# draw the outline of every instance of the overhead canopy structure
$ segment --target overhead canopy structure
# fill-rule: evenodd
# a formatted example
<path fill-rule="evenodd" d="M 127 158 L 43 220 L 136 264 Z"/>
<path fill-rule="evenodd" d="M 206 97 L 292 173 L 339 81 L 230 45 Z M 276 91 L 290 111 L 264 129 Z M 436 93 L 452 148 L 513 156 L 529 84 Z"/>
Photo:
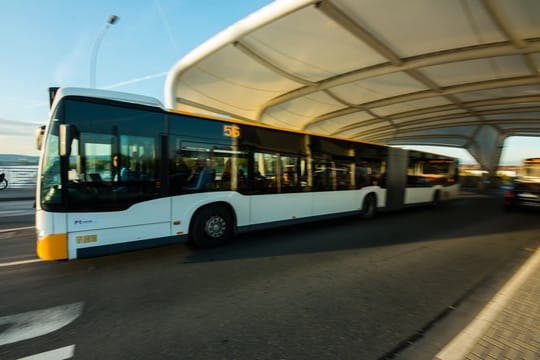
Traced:
<path fill-rule="evenodd" d="M 441 145 L 467 149 L 486 170 L 495 172 L 505 137 L 516 135 L 540 135 L 540 0 L 473 0 L 451 1 L 416 0 L 278 0 L 226 29 L 181 59 L 169 72 L 165 90 L 166 105 L 170 108 L 227 115 L 254 122 L 342 137 L 394 145 Z"/>

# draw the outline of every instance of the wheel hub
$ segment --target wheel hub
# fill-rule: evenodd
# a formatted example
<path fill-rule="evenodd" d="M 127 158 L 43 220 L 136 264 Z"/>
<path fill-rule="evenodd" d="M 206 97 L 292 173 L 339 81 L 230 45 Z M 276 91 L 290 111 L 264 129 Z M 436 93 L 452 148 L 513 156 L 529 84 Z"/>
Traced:
<path fill-rule="evenodd" d="M 221 217 L 217 216 L 213 216 L 208 219 L 208 220 L 205 225 L 205 231 L 210 237 L 217 238 L 223 236 L 226 230 L 226 220 Z"/>

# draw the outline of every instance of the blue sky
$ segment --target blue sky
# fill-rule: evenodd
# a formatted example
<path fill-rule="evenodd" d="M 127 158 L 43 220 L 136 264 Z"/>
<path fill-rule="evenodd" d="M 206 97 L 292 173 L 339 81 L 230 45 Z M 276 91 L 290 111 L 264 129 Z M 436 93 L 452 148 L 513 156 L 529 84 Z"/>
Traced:
<path fill-rule="evenodd" d="M 2 47 L 0 59 L 0 154 L 15 154 L 38 155 L 34 145 L 34 131 L 48 120 L 48 101 L 47 88 L 53 86 L 90 87 L 90 68 L 93 45 L 110 15 L 117 15 L 121 19 L 107 30 L 98 52 L 96 68 L 96 87 L 134 93 L 151 96 L 163 101 L 163 91 L 166 74 L 178 60 L 206 40 L 251 13 L 268 4 L 272 0 L 108 0 L 86 1 L 52 0 L 0 0 L 0 43 Z M 501 163 L 517 163 L 524 157 L 540 156 L 540 137 L 515 141 L 505 146 Z M 461 158 L 463 162 L 474 162 L 465 150 L 453 149 L 447 151 L 436 149 Z"/>

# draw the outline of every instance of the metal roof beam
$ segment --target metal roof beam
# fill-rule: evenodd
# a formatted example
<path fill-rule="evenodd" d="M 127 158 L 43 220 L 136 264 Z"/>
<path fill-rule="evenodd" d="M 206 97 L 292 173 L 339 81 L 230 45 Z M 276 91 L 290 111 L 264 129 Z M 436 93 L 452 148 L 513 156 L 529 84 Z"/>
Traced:
<path fill-rule="evenodd" d="M 467 120 L 444 123 L 446 121 L 455 119 L 459 121 L 460 117 L 454 117 L 447 116 L 443 117 L 430 118 L 397 124 L 392 127 L 382 127 L 365 131 L 361 131 L 353 135 L 355 137 L 360 137 L 369 138 L 375 135 L 392 131 L 407 131 L 434 130 L 441 129 L 441 121 L 445 127 L 481 126 L 491 126 L 502 132 L 504 130 L 500 128 L 500 125 L 510 124 L 507 119 L 481 120 Z M 517 119 L 512 121 L 512 124 L 539 125 L 540 117 L 539 118 Z M 339 132 L 336 132 L 331 135 L 339 135 Z"/>
<path fill-rule="evenodd" d="M 521 49 L 528 47 L 527 41 L 521 38 L 515 33 L 504 12 L 496 5 L 495 1 L 491 0 L 483 0 L 482 2 L 487 12 L 491 17 L 499 29 L 510 41 L 516 48 Z M 524 53 L 523 55 L 525 62 L 533 74 L 538 74 L 538 70 L 535 63 L 530 54 Z"/>
<path fill-rule="evenodd" d="M 324 92 L 329 96 L 338 102 L 346 106 L 351 109 L 351 113 L 361 111 L 365 112 L 371 116 L 377 121 L 387 121 L 391 127 L 394 125 L 391 119 L 387 119 L 376 114 L 369 109 L 368 109 L 361 105 L 356 105 L 349 103 L 346 101 L 342 99 L 329 90 L 325 90 Z M 302 128 L 305 129 L 307 128 L 307 125 Z M 307 123 L 311 125 L 311 122 Z"/>
<path fill-rule="evenodd" d="M 473 82 L 461 85 L 450 86 L 445 88 L 439 93 L 430 90 L 417 92 L 409 94 L 401 95 L 371 102 L 363 104 L 365 107 L 372 109 L 378 107 L 386 106 L 404 102 L 429 98 L 444 95 L 454 95 L 462 93 L 485 90 L 527 85 L 540 84 L 540 78 L 533 76 L 525 76 L 523 77 L 518 77 L 492 80 L 477 82 Z"/>
<path fill-rule="evenodd" d="M 317 8 L 323 13 L 356 37 L 368 45 L 395 66 L 400 66 L 404 61 L 392 50 L 380 41 L 374 36 L 329 1 L 322 1 L 317 4 Z"/>
<path fill-rule="evenodd" d="M 245 44 L 239 41 L 234 42 L 234 46 L 248 56 L 267 68 L 284 77 L 295 82 L 308 86 L 313 86 L 317 84 L 315 83 L 299 77 L 283 70 L 278 66 L 274 64 L 251 48 Z"/>
<path fill-rule="evenodd" d="M 491 17 L 501 32 L 510 40 L 512 44 L 518 48 L 526 48 L 526 41 L 525 41 L 515 34 L 503 11 L 498 8 L 493 0 L 483 0 L 482 3 L 487 12 Z"/>
<path fill-rule="evenodd" d="M 391 141 L 393 142 L 398 141 L 409 140 L 428 139 L 441 138 L 466 140 L 470 140 L 471 138 L 467 136 L 463 135 L 453 134 L 439 134 L 435 135 L 411 135 L 407 136 L 407 135 L 394 136 L 390 138 L 387 138 L 387 141 Z M 436 145 L 438 144 L 434 142 L 430 145 Z"/>
<path fill-rule="evenodd" d="M 431 90 L 420 91 L 415 93 L 397 96 L 358 105 L 354 105 L 354 108 L 348 108 L 339 110 L 318 116 L 304 125 L 303 130 L 317 123 L 333 118 L 350 114 L 362 110 L 370 109 L 402 103 L 409 101 L 419 100 L 439 96 L 443 96 L 452 95 L 469 92 L 486 90 L 498 88 L 503 88 L 526 85 L 536 84 L 540 84 L 540 78 L 536 77 L 518 77 L 516 78 L 491 80 L 487 81 L 466 84 L 447 87 L 443 89 L 441 93 L 437 93 Z M 476 117 L 476 113 L 470 115 Z M 386 119 L 386 117 L 379 117 L 382 119 Z M 466 110 L 471 113 L 468 107 Z"/>
<path fill-rule="evenodd" d="M 456 116 L 471 114 L 461 107 L 452 104 L 448 105 L 441 105 L 393 114 L 385 117 L 385 119 L 394 121 L 405 118 L 432 114 L 454 110 Z M 501 98 L 463 102 L 462 105 L 466 107 L 475 107 L 518 104 L 534 103 L 538 102 L 540 105 L 540 95 L 521 96 L 506 98 Z M 360 123 L 349 124 L 333 132 L 332 135 L 336 135 L 340 133 L 364 126 L 370 126 L 384 119 L 378 116 L 367 108 L 354 107 L 348 109 L 347 115 L 357 112 L 365 112 L 371 115 L 373 119 L 364 120 Z M 540 108 L 530 107 L 509 108 L 505 111 L 503 108 L 498 110 L 510 113 L 518 110 L 527 112 L 540 111 Z M 305 129 L 322 122 L 330 120 L 334 118 L 333 116 L 323 115 L 313 120 Z M 487 110 L 480 113 L 483 115 L 492 115 Z M 494 109 L 493 114 L 498 113 Z"/>
<path fill-rule="evenodd" d="M 350 83 L 370 78 L 398 72 L 406 70 L 417 69 L 430 66 L 477 59 L 513 55 L 520 55 L 540 52 L 540 39 L 527 41 L 528 46 L 524 49 L 519 49 L 508 43 L 499 43 L 455 49 L 403 59 L 404 63 L 399 66 L 388 64 L 376 65 L 329 78 L 321 81 L 312 86 L 306 86 L 281 95 L 263 104 L 259 111 L 259 119 L 266 109 L 271 107 L 315 92 Z"/>

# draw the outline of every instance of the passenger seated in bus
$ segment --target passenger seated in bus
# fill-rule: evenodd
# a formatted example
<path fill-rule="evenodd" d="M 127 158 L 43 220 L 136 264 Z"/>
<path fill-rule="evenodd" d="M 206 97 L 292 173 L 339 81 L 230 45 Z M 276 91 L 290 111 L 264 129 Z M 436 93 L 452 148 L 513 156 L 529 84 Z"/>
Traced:
<path fill-rule="evenodd" d="M 224 168 L 221 178 L 221 181 L 224 183 L 230 183 L 231 179 L 231 161 L 228 159 L 225 161 Z"/>
<path fill-rule="evenodd" d="M 192 170 L 190 168 L 182 158 L 178 156 L 170 168 L 170 183 L 171 191 L 175 194 L 180 193 L 183 187 L 192 174 Z"/>
<path fill-rule="evenodd" d="M 294 192 L 298 184 L 296 183 L 295 174 L 293 171 L 286 171 L 282 173 L 281 188 L 281 192 Z"/>
<path fill-rule="evenodd" d="M 285 186 L 290 186 L 290 179 L 289 172 L 283 172 L 282 179 L 282 185 Z"/>
<path fill-rule="evenodd" d="M 126 158 L 121 158 L 120 179 L 122 181 L 126 181 L 135 180 L 135 173 L 131 170 L 129 168 L 127 164 L 128 162 Z"/>
<path fill-rule="evenodd" d="M 187 179 L 186 184 L 183 188 L 186 190 L 200 190 L 207 189 L 213 187 L 214 183 L 214 170 L 206 165 L 206 159 L 198 159 L 196 165 L 193 169 L 191 176 Z"/>
<path fill-rule="evenodd" d="M 242 187 L 245 183 L 245 176 L 243 171 L 239 168 L 236 169 L 236 175 L 234 178 L 234 174 L 232 174 L 232 168 L 230 159 L 226 159 L 223 170 L 220 180 L 221 178 L 220 188 L 226 190 L 230 190 L 231 186 L 231 179 L 236 178 L 237 182 L 237 186 Z"/>
<path fill-rule="evenodd" d="M 118 178 L 120 173 L 119 160 L 119 156 L 118 154 L 114 154 L 112 157 L 111 177 L 111 181 L 118 181 Z"/>
<path fill-rule="evenodd" d="M 126 181 L 135 180 L 137 176 L 135 172 L 129 169 L 128 165 L 128 159 L 117 154 L 113 155 L 111 173 L 111 177 L 112 181 Z"/>

